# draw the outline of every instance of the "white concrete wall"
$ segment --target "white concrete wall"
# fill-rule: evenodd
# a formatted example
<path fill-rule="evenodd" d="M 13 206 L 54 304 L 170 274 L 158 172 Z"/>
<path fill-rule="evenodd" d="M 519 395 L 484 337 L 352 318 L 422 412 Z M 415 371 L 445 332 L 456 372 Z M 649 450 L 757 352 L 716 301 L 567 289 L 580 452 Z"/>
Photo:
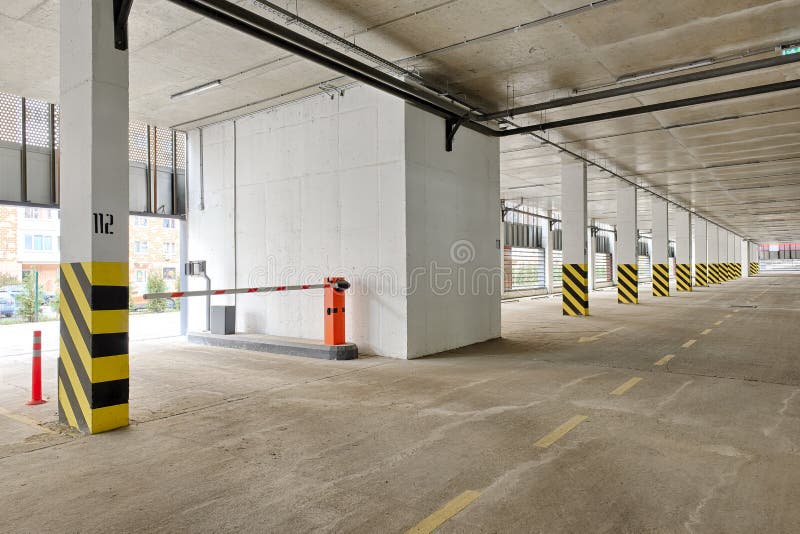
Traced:
<path fill-rule="evenodd" d="M 499 336 L 499 255 L 497 250 L 499 201 L 499 152 L 497 142 L 464 129 L 458 134 L 454 153 L 445 153 L 443 121 L 371 88 L 357 87 L 332 100 L 324 95 L 202 129 L 205 209 L 200 211 L 199 132 L 189 133 L 188 259 L 206 259 L 214 287 L 245 287 L 320 282 L 324 276 L 345 276 L 354 286 L 347 294 L 347 338 L 358 344 L 362 352 L 404 358 L 427 354 Z M 236 297 L 237 331 L 316 339 L 323 338 L 322 290 Z M 455 265 L 449 256 L 452 243 L 468 238 L 475 246 L 475 259 L 464 266 L 465 272 L 488 266 L 498 271 L 497 296 L 436 295 L 430 284 L 419 281 L 409 296 L 407 288 L 415 267 L 428 265 L 432 258 L 441 266 Z M 204 328 L 204 300 L 189 300 L 188 330 Z M 233 296 L 212 298 L 212 304 L 234 304 Z M 190 290 L 202 286 L 202 280 L 191 280 Z"/>
<path fill-rule="evenodd" d="M 502 266 L 497 244 L 500 238 L 499 163 L 499 144 L 497 138 L 490 138 L 463 128 L 456 133 L 452 153 L 444 150 L 444 120 L 406 105 L 406 132 L 407 196 L 406 200 L 408 285 L 412 290 L 408 298 L 408 357 L 419 356 L 500 337 L 500 301 L 502 285 Z M 438 280 L 431 278 L 439 273 Z"/>

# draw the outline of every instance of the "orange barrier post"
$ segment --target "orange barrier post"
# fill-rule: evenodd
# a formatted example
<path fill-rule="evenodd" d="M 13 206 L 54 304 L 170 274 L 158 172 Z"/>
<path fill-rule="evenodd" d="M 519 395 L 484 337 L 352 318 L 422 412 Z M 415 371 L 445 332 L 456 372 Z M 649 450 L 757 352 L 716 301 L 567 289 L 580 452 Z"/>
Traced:
<path fill-rule="evenodd" d="M 41 366 L 41 331 L 37 330 L 33 332 L 32 376 L 32 382 L 31 399 L 25 404 L 30 405 L 37 405 L 45 403 L 46 401 L 42 399 Z"/>
<path fill-rule="evenodd" d="M 345 290 L 350 287 L 349 283 L 340 277 L 328 277 L 326 281 L 324 292 L 325 322 L 324 335 L 324 343 L 327 345 L 345 344 Z"/>

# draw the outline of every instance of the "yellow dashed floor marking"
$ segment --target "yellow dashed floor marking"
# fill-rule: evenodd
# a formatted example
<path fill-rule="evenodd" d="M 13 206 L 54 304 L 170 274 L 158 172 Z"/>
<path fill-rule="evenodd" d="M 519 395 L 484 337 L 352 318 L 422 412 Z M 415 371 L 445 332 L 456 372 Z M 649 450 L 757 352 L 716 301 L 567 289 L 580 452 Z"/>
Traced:
<path fill-rule="evenodd" d="M 683 348 L 688 348 L 692 346 L 698 340 L 694 339 L 691 339 L 682 345 Z"/>
<path fill-rule="evenodd" d="M 633 377 L 615 389 L 610 393 L 613 395 L 620 396 L 629 390 L 643 379 L 639 377 Z"/>
<path fill-rule="evenodd" d="M 723 322 L 723 320 L 719 320 L 714 323 L 715 326 L 718 326 L 722 324 Z"/>
<path fill-rule="evenodd" d="M 479 491 L 469 490 L 464 492 L 441 508 L 407 531 L 407 534 L 427 534 L 432 532 L 440 526 L 465 508 L 481 495 Z"/>
<path fill-rule="evenodd" d="M 48 428 L 43 426 L 36 421 L 30 418 L 23 415 L 13 413 L 3 408 L 0 408 L 0 414 L 8 418 L 32 427 L 33 427 L 42 432 L 53 434 L 57 434 L 58 433 Z"/>
<path fill-rule="evenodd" d="M 674 355 L 670 354 L 663 357 L 654 364 L 654 365 L 659 366 L 663 366 L 673 358 L 674 358 Z"/>
<path fill-rule="evenodd" d="M 554 430 L 537 441 L 534 446 L 541 448 L 547 448 L 588 418 L 587 416 L 579 415 L 573 417 L 558 427 Z"/>
<path fill-rule="evenodd" d="M 706 329 L 700 333 L 702 334 L 700 335 L 705 335 L 709 334 L 712 330 L 713 329 Z"/>

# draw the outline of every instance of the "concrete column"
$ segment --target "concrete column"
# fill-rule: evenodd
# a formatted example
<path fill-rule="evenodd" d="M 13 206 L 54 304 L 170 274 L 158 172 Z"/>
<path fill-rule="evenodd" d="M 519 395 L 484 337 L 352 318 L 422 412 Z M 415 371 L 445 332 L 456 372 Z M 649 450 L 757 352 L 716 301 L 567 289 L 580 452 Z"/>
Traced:
<path fill-rule="evenodd" d="M 708 245 L 707 249 L 708 255 L 709 284 L 717 284 L 721 283 L 721 276 L 719 250 L 719 229 L 715 224 L 708 223 Z"/>
<path fill-rule="evenodd" d="M 728 243 L 727 247 L 728 253 L 728 260 L 730 272 L 731 279 L 739 278 L 736 270 L 736 259 L 735 255 L 736 251 L 736 238 L 735 234 L 728 232 Z"/>
<path fill-rule="evenodd" d="M 678 291 L 691 291 L 693 286 L 692 281 L 692 247 L 691 214 L 685 210 L 679 209 L 675 215 L 676 238 L 675 245 L 675 268 L 676 286 Z"/>
<path fill-rule="evenodd" d="M 737 279 L 743 277 L 742 268 L 742 239 L 738 236 L 734 236 L 734 255 L 735 271 Z"/>
<path fill-rule="evenodd" d="M 726 230 L 719 228 L 719 257 L 722 273 L 722 281 L 730 281 L 730 275 L 728 251 L 728 233 Z"/>
<path fill-rule="evenodd" d="M 618 303 L 638 304 L 638 237 L 637 214 L 637 191 L 634 186 L 625 183 L 620 185 L 617 194 L 617 216 L 615 248 L 616 253 L 617 273 Z"/>
<path fill-rule="evenodd" d="M 562 307 L 564 315 L 588 315 L 589 302 L 588 287 L 587 234 L 587 174 L 586 163 L 562 155 L 561 174 L 562 235 L 563 264 L 562 269 Z"/>
<path fill-rule="evenodd" d="M 544 234 L 546 235 L 545 252 L 545 272 L 547 293 L 552 294 L 554 289 L 553 284 L 553 229 L 552 231 L 553 225 L 551 220 L 547 220 Z M 548 211 L 548 216 L 553 217 L 552 211 Z"/>
<path fill-rule="evenodd" d="M 653 295 L 658 297 L 669 296 L 669 257 L 668 253 L 669 247 L 668 207 L 667 202 L 659 198 L 653 198 L 652 203 L 652 218 L 653 222 L 652 235 L 652 287 Z"/>
<path fill-rule="evenodd" d="M 750 278 L 750 272 L 752 245 L 750 241 L 742 240 L 741 246 L 742 262 L 742 276 L 746 278 Z"/>
<path fill-rule="evenodd" d="M 588 252 L 587 270 L 588 278 L 588 287 L 591 292 L 595 289 L 595 267 L 596 241 L 593 228 L 587 228 Z M 594 226 L 594 221 L 591 221 L 590 225 Z"/>
<path fill-rule="evenodd" d="M 114 49 L 113 2 L 106 0 L 72 0 L 60 13 L 61 194 L 61 349 L 58 368 L 58 409 L 61 422 L 85 432 L 96 433 L 128 425 L 128 235 L 129 192 L 128 177 L 128 52 Z"/>
<path fill-rule="evenodd" d="M 708 225 L 705 219 L 694 218 L 694 245 L 693 249 L 694 253 L 694 276 L 695 286 L 700 287 L 707 287 L 709 282 L 708 279 L 708 245 L 707 241 L 708 237 Z"/>

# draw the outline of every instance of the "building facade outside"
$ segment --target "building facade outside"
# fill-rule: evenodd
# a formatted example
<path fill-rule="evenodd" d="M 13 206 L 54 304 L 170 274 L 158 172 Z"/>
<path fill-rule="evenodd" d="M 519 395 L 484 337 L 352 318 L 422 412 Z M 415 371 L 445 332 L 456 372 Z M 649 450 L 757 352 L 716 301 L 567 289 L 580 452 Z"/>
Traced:
<path fill-rule="evenodd" d="M 59 210 L 39 207 L 0 206 L 0 273 L 21 282 L 26 273 L 37 271 L 40 285 L 47 292 L 57 292 L 59 280 L 60 244 L 60 229 Z M 180 224 L 175 218 L 131 216 L 129 252 L 131 294 L 135 302 L 146 292 L 148 276 L 156 276 L 164 279 L 167 290 L 177 289 L 180 258 Z"/>

